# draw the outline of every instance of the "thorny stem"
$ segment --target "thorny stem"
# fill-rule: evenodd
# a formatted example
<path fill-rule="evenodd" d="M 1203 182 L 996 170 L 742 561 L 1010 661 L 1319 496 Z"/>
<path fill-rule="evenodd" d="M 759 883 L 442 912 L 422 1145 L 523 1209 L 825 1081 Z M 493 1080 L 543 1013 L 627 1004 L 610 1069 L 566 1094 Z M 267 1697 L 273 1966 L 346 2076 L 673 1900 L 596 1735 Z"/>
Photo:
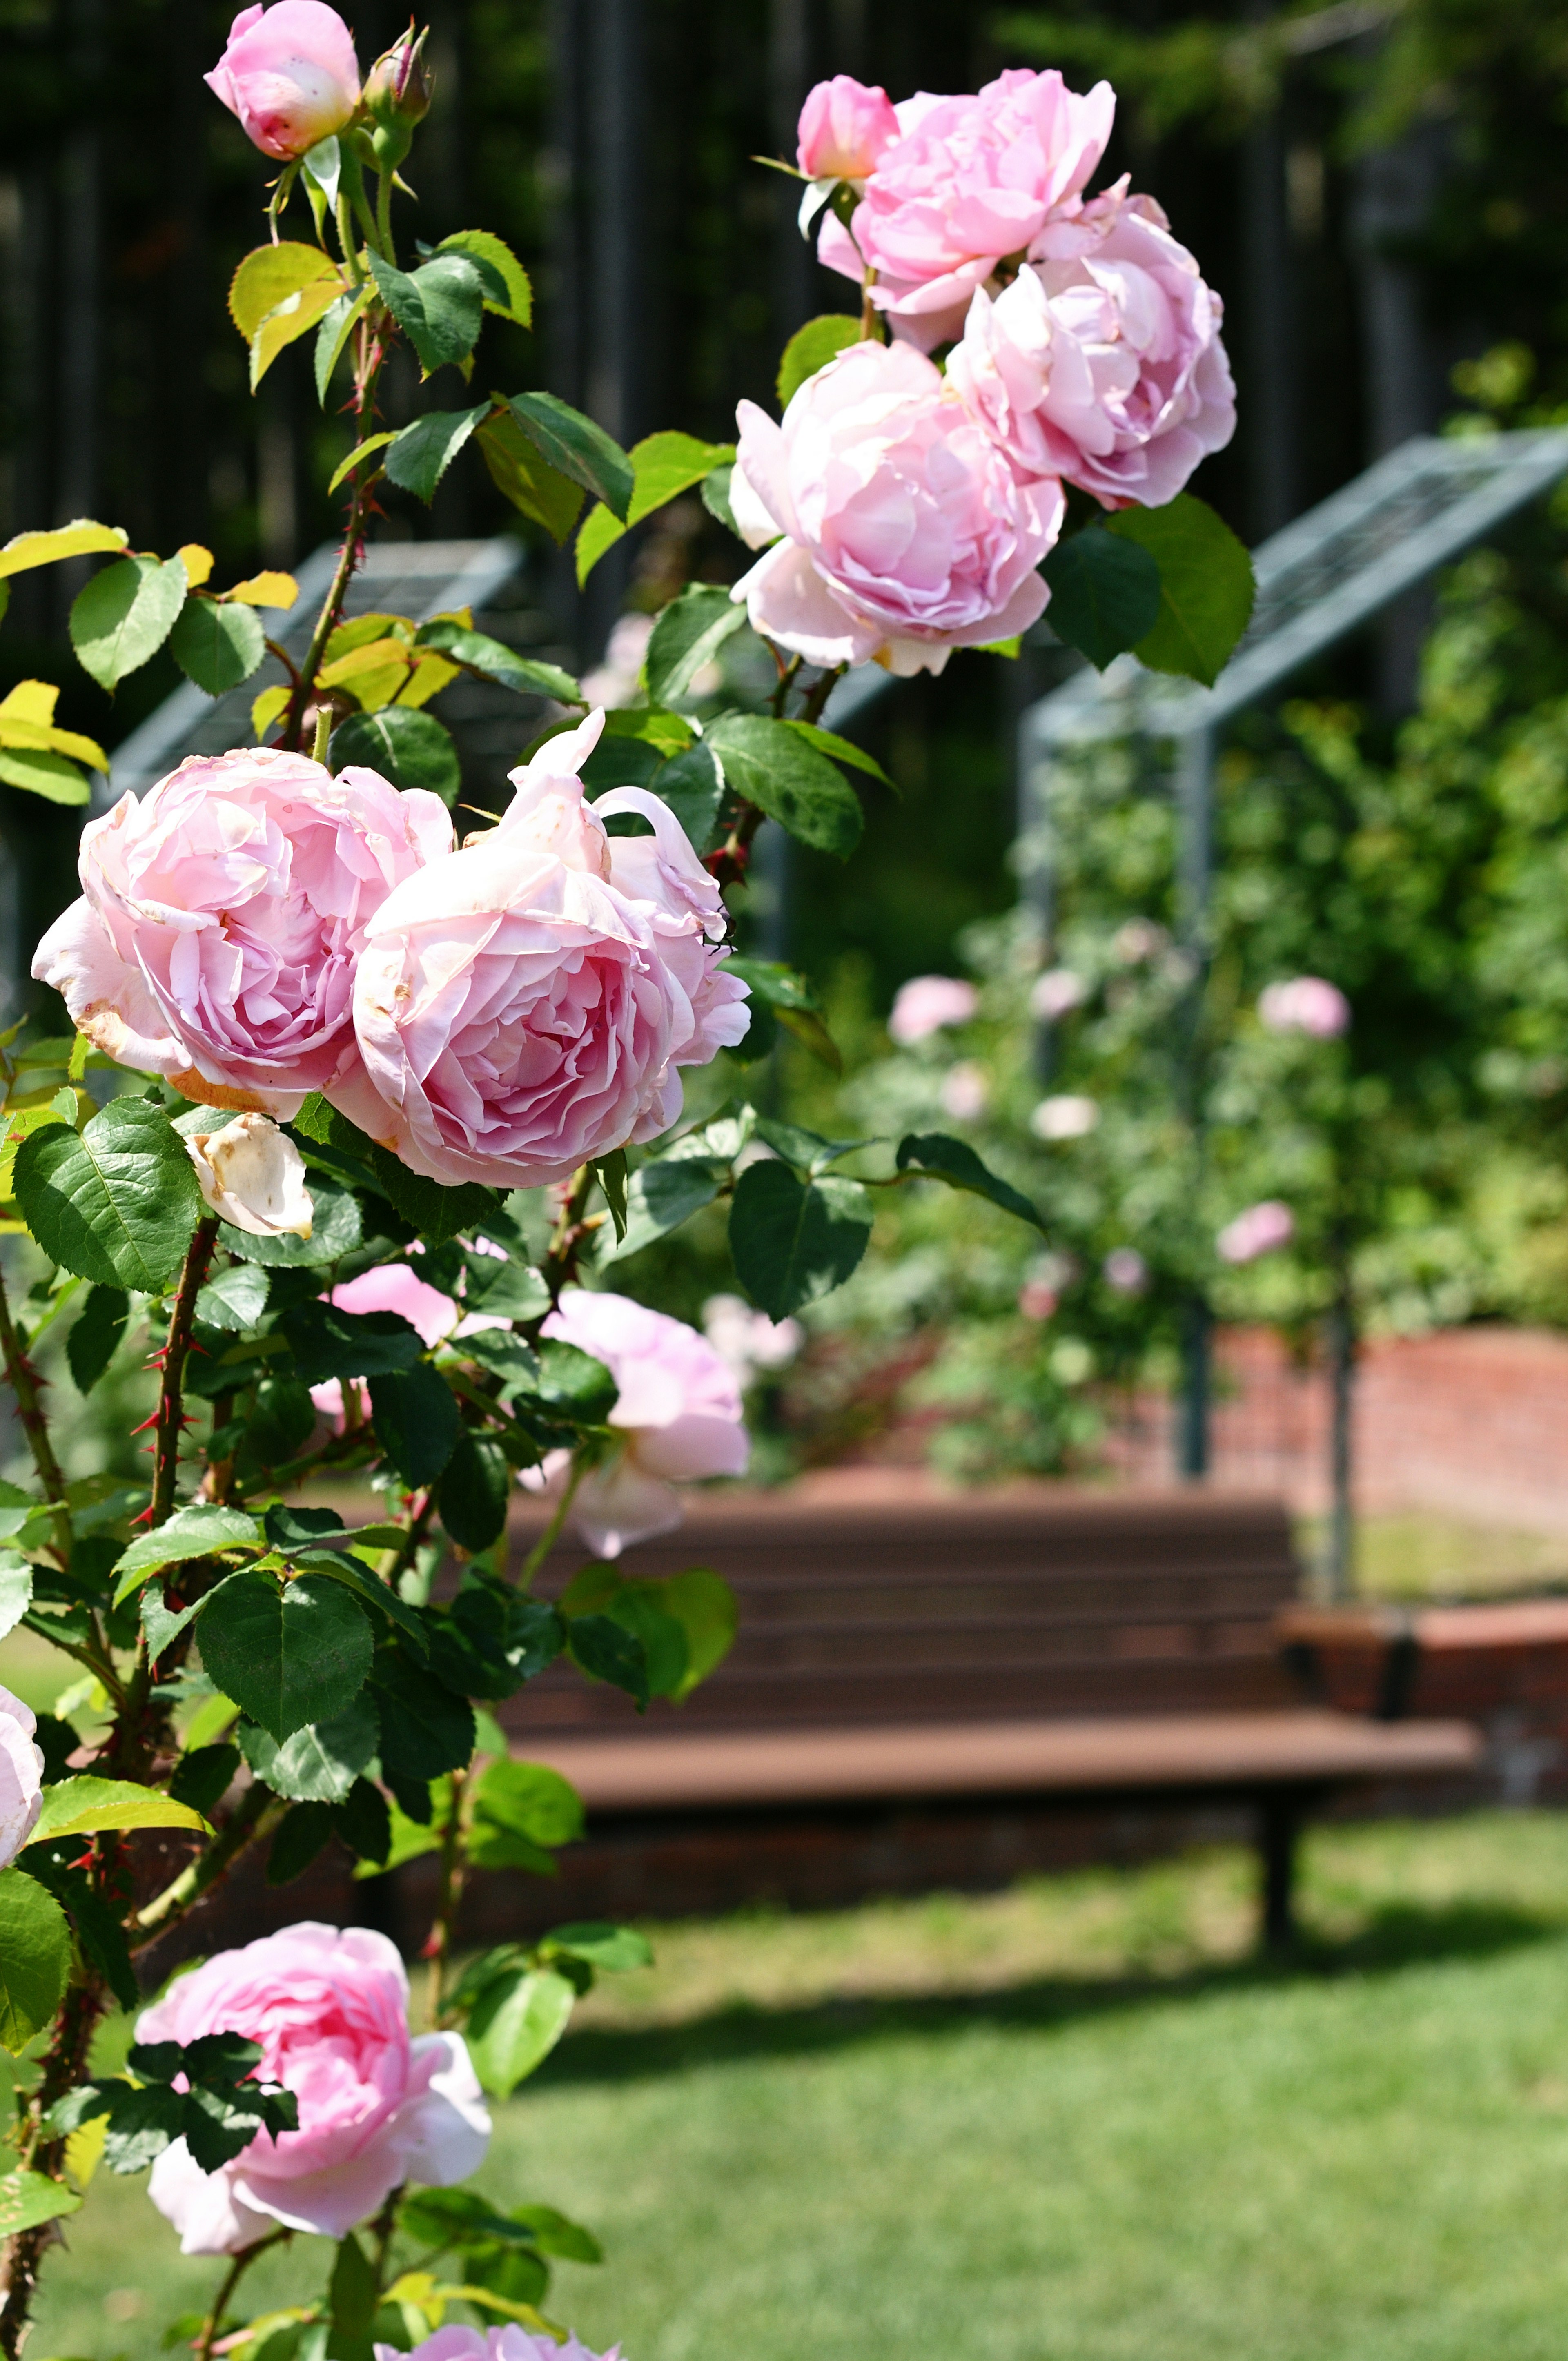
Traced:
<path fill-rule="evenodd" d="M 370 482 L 357 476 L 354 478 L 350 507 L 336 567 L 293 688 L 280 743 L 301 752 L 305 713 L 328 641 L 340 621 L 346 593 L 362 552 L 365 526 L 369 509 Z M 363 322 L 362 365 L 356 374 L 357 422 L 360 439 L 365 439 L 367 420 L 373 426 L 377 386 L 387 349 L 367 321 Z"/>
<path fill-rule="evenodd" d="M 586 1164 L 580 1168 L 565 1194 L 542 1272 L 549 1288 L 553 1311 L 557 1305 L 563 1290 L 574 1279 L 583 1241 L 590 1230 L 583 1217 L 594 1182 L 593 1168 Z"/>
<path fill-rule="evenodd" d="M 270 1833 L 288 1809 L 287 1800 L 275 1796 L 258 1782 L 252 1784 L 212 1842 L 164 1890 L 138 1912 L 126 1931 L 132 1952 L 146 1947 L 179 1923 L 226 1873 L 235 1860 L 251 1843 Z"/>
<path fill-rule="evenodd" d="M 801 719 L 812 724 L 817 723 L 834 686 L 846 668 L 841 664 L 823 672 L 811 688 L 806 697 Z"/>
<path fill-rule="evenodd" d="M 162 1377 L 154 1440 L 154 1478 L 150 1524 L 156 1530 L 173 1513 L 176 1502 L 180 1442 L 182 1425 L 182 1381 L 191 1345 L 197 1295 L 205 1279 L 218 1233 L 218 1217 L 207 1214 L 198 1223 L 186 1253 L 164 1352 Z"/>
<path fill-rule="evenodd" d="M 0 1347 L 6 1378 L 16 1397 L 19 1416 L 46 1498 L 62 1510 L 65 1499 L 65 1482 L 52 1446 L 39 1399 L 38 1382 L 23 1349 L 12 1318 L 3 1271 L 0 1268 Z M 56 1521 L 60 1547 L 69 1554 L 70 1531 L 68 1519 L 62 1514 Z"/>
<path fill-rule="evenodd" d="M 426 1999 L 428 2023 L 432 2032 L 440 2028 L 443 2009 L 444 1978 L 451 1953 L 453 1924 L 464 1888 L 463 1806 L 467 1773 L 462 1768 L 452 1773 L 451 1807 L 442 1843 L 440 1888 L 436 1914 L 423 1953 L 430 1963 Z"/>
<path fill-rule="evenodd" d="M 27 2169 L 57 2178 L 65 2142 L 43 2136 L 42 2124 L 51 2107 L 83 2076 L 92 2036 L 104 2002 L 102 1981 L 94 1974 L 68 1989 L 39 2086 L 33 2102 L 31 2136 L 24 2160 Z M 42 2255 L 56 2235 L 55 2224 L 49 2222 L 16 2234 L 7 2241 L 3 2268 L 4 2292 L 0 2296 L 0 2353 L 6 2361 L 17 2361 L 27 2334 L 30 2306 L 36 2290 Z"/>
<path fill-rule="evenodd" d="M 389 1550 L 378 1563 L 376 1576 L 389 1587 L 395 1589 L 401 1575 L 412 1564 L 424 1539 L 435 1508 L 434 1488 L 426 1488 L 411 1515 L 402 1542 L 394 1550 Z"/>
<path fill-rule="evenodd" d="M 225 2312 L 239 2281 L 250 2266 L 266 2251 L 290 2239 L 293 2234 L 289 2228 L 281 2228 L 237 2252 L 215 2295 L 212 2312 L 205 2323 L 196 2350 L 196 2361 L 211 2361 L 214 2344 Z"/>
<path fill-rule="evenodd" d="M 518 1588 L 524 1593 L 529 1592 L 534 1578 L 560 1535 L 587 1468 L 587 1463 L 575 1455 L 569 1479 L 560 1500 L 548 1523 L 530 1552 L 518 1578 Z"/>
<path fill-rule="evenodd" d="M 380 2211 L 370 2226 L 376 2246 L 374 2261 L 375 2286 L 378 2297 L 384 2290 L 391 2239 L 394 2233 L 398 2208 L 402 2195 L 404 2184 L 400 2182 L 389 2194 Z"/>

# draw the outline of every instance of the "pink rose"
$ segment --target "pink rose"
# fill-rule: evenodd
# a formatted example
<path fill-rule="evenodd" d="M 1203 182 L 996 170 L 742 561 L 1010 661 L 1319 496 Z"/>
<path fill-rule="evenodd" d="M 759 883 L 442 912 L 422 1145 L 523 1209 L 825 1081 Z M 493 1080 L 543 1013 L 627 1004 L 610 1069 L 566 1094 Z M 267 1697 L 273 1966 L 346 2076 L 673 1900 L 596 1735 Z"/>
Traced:
<path fill-rule="evenodd" d="M 1102 1268 L 1103 1279 L 1115 1293 L 1136 1297 L 1146 1291 L 1149 1282 L 1148 1266 L 1143 1255 L 1133 1247 L 1117 1247 L 1106 1256 Z"/>
<path fill-rule="evenodd" d="M 512 2323 L 487 2329 L 457 2323 L 446 2324 L 405 2355 L 398 2347 L 378 2344 L 374 2348 L 375 2361 L 620 2361 L 619 2345 L 599 2356 L 569 2333 L 561 2344 L 547 2334 L 533 2335 Z"/>
<path fill-rule="evenodd" d="M 565 1180 L 586 1160 L 666 1129 L 681 1110 L 680 1067 L 706 1062 L 746 1032 L 745 985 L 722 972 L 727 916 L 718 890 L 668 807 L 645 790 L 620 788 L 587 807 L 578 771 L 600 736 L 604 716 L 597 711 L 574 730 L 548 741 L 531 765 L 511 773 L 516 796 L 499 826 L 410 877 L 377 911 L 357 968 L 353 1015 L 365 1068 L 330 1093 L 335 1105 L 417 1171 L 442 1181 L 526 1188 Z M 603 818 L 633 812 L 652 822 L 653 837 L 607 837 Z"/>
<path fill-rule="evenodd" d="M 978 1009 L 978 993 L 973 985 L 962 980 L 938 975 L 927 975 L 911 979 L 899 988 L 888 1021 L 888 1034 L 899 1047 L 910 1047 L 943 1028 L 970 1022 Z"/>
<path fill-rule="evenodd" d="M 1216 1248 L 1223 1260 L 1235 1266 L 1245 1265 L 1288 1244 L 1295 1234 L 1295 1220 L 1289 1206 L 1278 1201 L 1263 1201 L 1246 1209 L 1217 1234 Z"/>
<path fill-rule="evenodd" d="M 299 2129 L 278 2136 L 261 2133 L 237 2158 L 211 2175 L 202 2172 L 181 2139 L 164 2151 L 152 2167 L 148 2194 L 178 2230 L 186 2254 L 235 2253 L 267 2233 L 271 2223 L 338 2239 L 376 2213 L 389 2192 L 407 2180 L 444 2187 L 468 2177 L 483 2161 L 492 2127 L 463 2040 L 452 2032 L 409 2037 L 407 1978 L 394 1945 L 378 1932 L 304 1922 L 207 1960 L 138 2019 L 138 2040 L 190 2042 L 211 2032 L 235 2031 L 261 2045 L 259 2075 L 290 2089 L 298 2100 Z"/>
<path fill-rule="evenodd" d="M 973 1060 L 959 1060 L 953 1065 L 943 1077 L 938 1089 L 938 1097 L 943 1112 L 955 1120 L 964 1122 L 977 1121 L 985 1112 L 990 1101 L 990 1085 L 984 1068 Z"/>
<path fill-rule="evenodd" d="M 1058 967 L 1045 972 L 1036 980 L 1030 991 L 1028 1004 L 1031 1015 L 1043 1022 L 1054 1023 L 1083 1004 L 1089 996 L 1090 987 L 1086 979 L 1068 968 Z"/>
<path fill-rule="evenodd" d="M 137 1070 L 162 1074 L 195 1101 L 286 1116 L 358 1063 L 352 1022 L 353 973 L 367 924 L 392 888 L 453 845 L 451 819 L 438 797 L 419 790 L 401 795 L 370 770 L 348 769 L 336 778 L 308 757 L 271 748 L 190 758 L 140 798 L 131 792 L 82 832 L 78 863 L 83 892 L 39 942 L 31 972 L 62 993 L 73 1021 L 107 1055 Z"/>
<path fill-rule="evenodd" d="M 897 675 L 941 671 L 953 646 L 991 644 L 1018 635 L 1040 616 L 1048 594 L 1036 568 L 1056 541 L 1065 511 L 1060 487 L 1047 478 L 1025 482 L 976 425 L 934 366 L 908 346 L 867 342 L 850 346 L 798 389 L 779 425 L 747 401 L 739 404 L 740 446 L 731 486 L 738 517 L 752 547 L 782 535 L 734 588 L 757 631 L 822 666 L 877 659 Z"/>
<path fill-rule="evenodd" d="M 17 1697 L 0 1686 L 0 1870 L 9 1865 L 30 1839 L 40 1815 L 44 1758 L 33 1741 L 37 1716 Z"/>
<path fill-rule="evenodd" d="M 204 80 L 242 125 L 247 136 L 267 156 L 284 160 L 299 157 L 348 123 L 359 102 L 359 75 L 352 34 L 334 10 L 317 0 L 278 0 L 269 9 L 257 5 L 241 11 L 234 19 L 224 56 Z"/>
<path fill-rule="evenodd" d="M 1272 983 L 1264 990 L 1258 1001 L 1258 1016 L 1266 1028 L 1277 1032 L 1300 1032 L 1321 1040 L 1340 1037 L 1349 1028 L 1352 1012 L 1347 997 L 1332 983 L 1318 977 L 1305 976 Z"/>
<path fill-rule="evenodd" d="M 959 335 L 971 297 L 1005 258 L 1025 253 L 1050 219 L 1075 215 L 1110 135 L 1116 103 L 1110 84 L 1102 81 L 1085 96 L 1069 92 L 1059 72 L 1010 69 L 974 96 L 937 97 L 924 93 L 895 109 L 902 136 L 878 157 L 850 232 L 831 214 L 823 224 L 817 249 L 822 262 L 860 282 L 865 264 L 878 272 L 872 300 L 891 316 L 897 333 L 927 349 Z"/>
<path fill-rule="evenodd" d="M 750 1454 L 738 1378 L 715 1346 L 685 1323 L 615 1293 L 568 1288 L 540 1333 L 572 1344 L 607 1365 L 620 1389 L 608 1422 L 626 1434 L 625 1445 L 612 1459 L 590 1469 L 576 1492 L 571 1521 L 579 1537 L 601 1557 L 613 1558 L 638 1541 L 671 1529 L 681 1521 L 682 1509 L 674 1483 L 745 1473 Z"/>
<path fill-rule="evenodd" d="M 798 168 L 809 179 L 862 181 L 872 170 L 883 151 L 900 136 L 897 115 L 882 86 L 868 87 L 842 73 L 815 86 L 807 95 L 799 118 L 797 157 Z"/>
<path fill-rule="evenodd" d="M 1047 225 L 1031 250 L 1035 258 L 994 301 L 983 289 L 975 293 L 960 343 L 949 358 L 948 378 L 986 430 L 1023 471 L 1065 477 L 1110 506 L 1165 504 L 1181 489 L 1202 457 L 1230 442 L 1236 422 L 1234 388 L 1220 331 L 1223 309 L 1153 200 L 1116 192 L 1088 205 L 1078 219 Z"/>

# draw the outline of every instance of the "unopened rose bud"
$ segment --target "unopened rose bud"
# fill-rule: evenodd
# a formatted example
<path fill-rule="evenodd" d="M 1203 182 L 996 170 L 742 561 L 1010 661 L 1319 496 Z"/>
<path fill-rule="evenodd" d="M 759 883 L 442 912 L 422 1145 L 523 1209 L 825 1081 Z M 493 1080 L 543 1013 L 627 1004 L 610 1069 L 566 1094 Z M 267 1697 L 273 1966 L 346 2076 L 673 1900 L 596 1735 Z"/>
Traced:
<path fill-rule="evenodd" d="M 256 4 L 235 16 L 223 58 L 204 79 L 264 154 L 286 161 L 299 157 L 347 125 L 360 101 L 357 63 L 351 33 L 340 16 L 322 0 L 280 0 L 269 9 Z"/>
<path fill-rule="evenodd" d="M 395 166 L 408 151 L 413 127 L 425 116 L 430 105 L 434 83 L 422 54 L 429 28 L 415 33 L 411 21 L 409 29 L 373 65 L 364 85 L 363 101 L 377 127 L 372 137 L 378 159 L 384 167 Z"/>
<path fill-rule="evenodd" d="M 246 1113 L 214 1133 L 190 1136 L 185 1142 L 196 1170 L 201 1192 L 209 1209 L 233 1226 L 256 1235 L 273 1236 L 292 1234 L 310 1238 L 314 1207 L 305 1186 L 305 1167 L 297 1147 L 271 1119 L 258 1113 Z"/>
<path fill-rule="evenodd" d="M 861 181 L 874 170 L 879 156 L 900 136 L 897 116 L 883 87 L 867 87 L 846 74 L 816 85 L 806 97 L 799 121 L 797 154 L 798 167 L 807 179 Z"/>

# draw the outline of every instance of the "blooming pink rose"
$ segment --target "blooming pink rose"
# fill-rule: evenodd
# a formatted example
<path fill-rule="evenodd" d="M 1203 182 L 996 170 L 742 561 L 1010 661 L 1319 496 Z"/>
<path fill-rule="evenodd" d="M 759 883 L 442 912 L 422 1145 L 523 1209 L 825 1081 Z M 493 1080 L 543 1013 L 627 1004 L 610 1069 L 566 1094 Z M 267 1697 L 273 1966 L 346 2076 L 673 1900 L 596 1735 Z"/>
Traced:
<path fill-rule="evenodd" d="M 975 1015 L 980 1001 L 975 986 L 966 981 L 939 975 L 926 975 L 911 979 L 898 989 L 888 1021 L 888 1034 L 899 1047 L 910 1047 L 944 1027 L 968 1023 Z"/>
<path fill-rule="evenodd" d="M 35 1714 L 17 1697 L 0 1686 L 0 1870 L 8 1865 L 29 1840 L 40 1815 L 44 1758 L 32 1740 L 37 1725 Z"/>
<path fill-rule="evenodd" d="M 841 74 L 816 85 L 807 95 L 799 118 L 797 155 L 798 169 L 809 179 L 862 181 L 872 171 L 881 155 L 899 136 L 898 116 L 882 86 L 867 87 L 850 76 Z"/>
<path fill-rule="evenodd" d="M 983 289 L 975 292 L 961 341 L 948 359 L 948 378 L 986 430 L 1022 470 L 1066 478 L 1109 505 L 1163 505 L 1180 490 L 1202 457 L 1230 442 L 1236 421 L 1234 388 L 1220 332 L 1223 305 L 1201 278 L 1194 258 L 1172 236 L 1157 203 L 1116 191 L 1089 205 L 1077 220 L 1052 223 L 1036 242 L 1033 259 L 994 301 Z"/>
<path fill-rule="evenodd" d="M 234 19 L 223 59 L 204 79 L 218 97 L 237 116 L 248 137 L 268 156 L 285 160 L 302 156 L 348 122 L 360 100 L 359 76 L 352 33 L 335 11 L 319 0 L 279 0 L 268 9 L 258 4 L 241 11 Z"/>
<path fill-rule="evenodd" d="M 1060 72 L 1009 69 L 975 96 L 936 97 L 924 93 L 896 108 L 902 136 L 878 157 L 849 232 L 830 214 L 823 224 L 817 249 L 822 262 L 860 282 L 865 264 L 878 272 L 872 301 L 892 316 L 896 332 L 927 349 L 959 334 L 973 293 L 1007 257 L 1024 254 L 1050 219 L 1075 215 L 1110 135 L 1116 99 L 1107 82 L 1081 96 L 1068 90 Z"/>
<path fill-rule="evenodd" d="M 77 1027 L 118 1062 L 165 1076 L 198 1102 L 286 1116 L 358 1063 L 352 1022 L 353 973 L 367 924 L 392 888 L 453 844 L 451 818 L 437 796 L 419 790 L 401 794 L 368 769 L 347 769 L 337 777 L 305 756 L 269 748 L 190 758 L 140 798 L 131 792 L 82 832 L 78 863 L 83 894 L 42 938 L 31 972 L 61 992 Z"/>
<path fill-rule="evenodd" d="M 782 535 L 734 588 L 756 631 L 822 666 L 876 659 L 898 675 L 941 671 L 953 646 L 987 644 L 1016 636 L 1040 616 L 1048 594 L 1036 568 L 1056 541 L 1065 511 L 1061 488 L 1048 478 L 1025 481 L 977 426 L 933 365 L 911 347 L 865 342 L 850 346 L 796 390 L 779 425 L 748 401 L 739 404 L 738 516 L 752 546 Z"/>
<path fill-rule="evenodd" d="M 378 1932 L 303 1922 L 213 1958 L 174 1984 L 137 2022 L 138 2040 L 189 2042 L 212 2032 L 233 2031 L 258 2042 L 264 2054 L 257 2073 L 291 2090 L 298 2100 L 299 2129 L 277 2136 L 262 2132 L 235 2159 L 209 2176 L 195 2164 L 183 2139 L 165 2150 L 152 2167 L 148 2194 L 179 2231 L 185 2254 L 236 2253 L 266 2233 L 271 2222 L 337 2239 L 377 2212 L 389 2192 L 407 2180 L 443 2187 L 466 2179 L 483 2161 L 492 2127 L 464 2042 L 455 2033 L 409 2036 L 407 1978 L 394 1945 Z"/>
<path fill-rule="evenodd" d="M 378 2344 L 374 2348 L 375 2361 L 620 2361 L 620 2345 L 598 2355 L 569 2333 L 561 2344 L 547 2334 L 532 2335 L 515 2323 L 486 2328 L 453 2323 L 437 2330 L 405 2356 L 398 2347 Z"/>
<path fill-rule="evenodd" d="M 570 1520 L 580 1538 L 601 1557 L 613 1558 L 632 1543 L 678 1525 L 683 1512 L 674 1483 L 745 1473 L 750 1454 L 738 1378 L 712 1344 L 685 1323 L 617 1294 L 568 1288 L 540 1333 L 570 1343 L 606 1364 L 620 1389 L 608 1422 L 626 1434 L 625 1445 L 613 1458 L 589 1470 L 577 1489 Z"/>
<path fill-rule="evenodd" d="M 680 1067 L 704 1063 L 744 1037 L 746 986 L 722 971 L 727 916 L 718 890 L 668 807 L 648 791 L 623 787 L 587 806 L 579 771 L 604 727 L 598 711 L 575 730 L 548 741 L 532 763 L 510 774 L 517 793 L 499 825 L 411 877 L 376 914 L 356 973 L 353 1016 L 366 1070 L 329 1093 L 339 1109 L 427 1178 L 524 1188 L 565 1180 L 586 1160 L 666 1129 L 681 1108 Z M 608 837 L 604 818 L 632 812 L 652 822 L 652 838 Z"/>
<path fill-rule="evenodd" d="M 1289 1206 L 1278 1201 L 1263 1201 L 1245 1210 L 1218 1234 L 1215 1246 L 1222 1259 L 1234 1266 L 1245 1265 L 1288 1244 L 1295 1234 L 1295 1220 Z"/>
<path fill-rule="evenodd" d="M 1317 977 L 1305 976 L 1272 983 L 1264 990 L 1258 1001 L 1258 1017 L 1266 1029 L 1277 1032 L 1300 1032 L 1320 1039 L 1337 1038 L 1349 1028 L 1352 1012 L 1347 997 L 1332 983 Z"/>

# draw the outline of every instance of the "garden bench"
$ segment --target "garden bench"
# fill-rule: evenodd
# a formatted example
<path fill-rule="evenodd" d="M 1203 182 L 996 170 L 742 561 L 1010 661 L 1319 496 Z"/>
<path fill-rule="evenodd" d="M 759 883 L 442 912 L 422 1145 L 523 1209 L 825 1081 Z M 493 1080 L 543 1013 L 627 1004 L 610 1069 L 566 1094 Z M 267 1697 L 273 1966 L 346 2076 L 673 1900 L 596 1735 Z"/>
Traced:
<path fill-rule="evenodd" d="M 1294 1845 L 1304 1813 L 1339 1789 L 1462 1773 L 1478 1758 L 1477 1734 L 1457 1720 L 1393 1725 L 1304 1703 L 1279 1655 L 1276 1620 L 1295 1598 L 1297 1575 L 1284 1509 L 1273 1501 L 1204 1497 L 1093 1497 L 1041 1487 L 981 1497 L 929 1495 L 914 1477 L 902 1499 L 855 1499 L 805 1491 L 698 1498 L 681 1531 L 628 1552 L 625 1572 L 652 1578 L 701 1564 L 724 1574 L 740 1598 L 740 1636 L 727 1662 L 678 1709 L 657 1703 L 640 1719 L 622 1695 L 556 1669 L 535 1680 L 503 1716 L 517 1752 L 559 1768 L 585 1796 L 589 1839 L 666 1846 L 682 1829 L 760 1834 L 783 1823 L 924 1810 L 972 1815 L 1029 1804 L 1063 1807 L 1244 1803 L 1253 1813 L 1262 1861 L 1264 1936 L 1273 1944 L 1289 1938 Z M 539 1591 L 553 1597 L 582 1560 L 581 1549 L 556 1549 L 542 1569 Z M 539 1531 L 538 1510 L 524 1511 L 514 1537 L 520 1549 Z"/>

